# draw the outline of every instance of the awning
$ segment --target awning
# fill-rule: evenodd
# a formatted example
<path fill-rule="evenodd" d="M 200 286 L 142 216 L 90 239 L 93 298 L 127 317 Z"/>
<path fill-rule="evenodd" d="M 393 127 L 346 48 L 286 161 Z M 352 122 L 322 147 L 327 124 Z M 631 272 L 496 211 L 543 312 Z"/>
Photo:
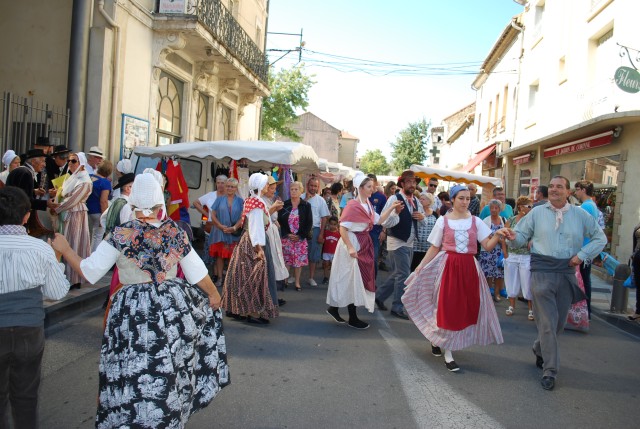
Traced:
<path fill-rule="evenodd" d="M 486 159 L 496 148 L 496 144 L 492 144 L 478 152 L 474 158 L 468 162 L 468 164 L 461 170 L 466 173 L 471 171 L 478 165 Z"/>
<path fill-rule="evenodd" d="M 469 184 L 470 183 L 474 183 L 479 186 L 485 186 L 489 185 L 496 186 L 502 186 L 502 182 L 500 178 L 476 175 L 459 171 L 448 170 L 418 165 L 411 165 L 410 170 L 414 172 L 417 177 L 427 180 L 433 177 L 452 182 Z"/>
<path fill-rule="evenodd" d="M 547 158 L 561 155 L 590 149 L 610 144 L 612 142 L 614 131 L 609 131 L 598 134 L 577 140 L 544 149 L 544 158 Z"/>

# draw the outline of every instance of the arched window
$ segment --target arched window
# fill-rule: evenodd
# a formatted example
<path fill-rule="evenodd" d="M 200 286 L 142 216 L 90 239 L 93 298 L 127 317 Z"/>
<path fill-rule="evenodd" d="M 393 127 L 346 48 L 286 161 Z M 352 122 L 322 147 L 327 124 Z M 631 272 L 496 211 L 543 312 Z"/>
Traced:
<path fill-rule="evenodd" d="M 179 142 L 181 138 L 181 114 L 183 94 L 183 83 L 163 71 L 160 76 L 158 89 L 159 93 L 157 111 L 157 122 L 156 126 L 157 140 L 157 145 L 160 146 Z"/>
<path fill-rule="evenodd" d="M 231 140 L 231 121 L 232 109 L 222 104 L 221 109 L 221 114 L 219 120 L 219 128 L 221 135 L 222 140 Z"/>
<path fill-rule="evenodd" d="M 198 99 L 198 105 L 196 113 L 196 139 L 203 141 L 208 140 L 209 118 L 209 97 L 201 93 L 200 92 Z"/>

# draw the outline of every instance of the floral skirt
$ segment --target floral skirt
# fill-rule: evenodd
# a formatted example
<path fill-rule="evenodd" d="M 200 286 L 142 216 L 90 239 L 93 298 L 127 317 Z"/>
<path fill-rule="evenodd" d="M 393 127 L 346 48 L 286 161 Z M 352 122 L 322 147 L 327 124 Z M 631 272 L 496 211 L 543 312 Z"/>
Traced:
<path fill-rule="evenodd" d="M 157 286 L 151 283 L 124 286 L 112 298 L 112 303 L 102 341 L 99 371 L 99 400 L 96 422 L 96 428 L 145 427 L 160 427 L 183 428 L 192 414 L 208 405 L 222 388 L 230 383 L 226 354 L 226 344 L 222 324 L 221 310 L 213 311 L 205 294 L 196 286 L 192 286 L 180 279 L 170 279 Z"/>
<path fill-rule="evenodd" d="M 283 256 L 285 264 L 295 268 L 306 266 L 308 265 L 308 244 L 307 240 L 293 241 L 287 238 L 282 239 Z"/>

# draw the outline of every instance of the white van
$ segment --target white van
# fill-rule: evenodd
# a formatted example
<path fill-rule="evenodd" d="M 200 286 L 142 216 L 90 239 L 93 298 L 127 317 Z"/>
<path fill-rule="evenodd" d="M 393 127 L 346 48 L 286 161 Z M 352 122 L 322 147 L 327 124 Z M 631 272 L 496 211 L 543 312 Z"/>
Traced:
<path fill-rule="evenodd" d="M 131 159 L 135 174 L 140 174 L 146 167 L 155 169 L 161 158 L 173 158 L 179 160 L 185 180 L 189 189 L 190 215 L 192 228 L 198 228 L 202 227 L 201 214 L 193 208 L 193 201 L 215 189 L 215 171 L 217 167 L 228 167 L 231 160 L 237 160 L 246 159 L 250 169 L 269 171 L 274 165 L 285 166 L 290 166 L 293 172 L 303 174 L 319 173 L 318 156 L 310 146 L 293 142 L 249 141 L 212 141 L 206 142 L 179 143 L 157 147 L 135 147 Z"/>

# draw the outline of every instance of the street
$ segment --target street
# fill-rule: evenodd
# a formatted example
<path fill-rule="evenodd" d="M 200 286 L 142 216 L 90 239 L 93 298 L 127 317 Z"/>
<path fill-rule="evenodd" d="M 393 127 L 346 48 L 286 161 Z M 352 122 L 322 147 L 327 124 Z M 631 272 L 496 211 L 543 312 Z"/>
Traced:
<path fill-rule="evenodd" d="M 640 351 L 640 339 L 612 326 L 595 316 L 589 334 L 566 331 L 560 338 L 561 365 L 555 391 L 544 391 L 539 384 L 541 373 L 535 366 L 531 347 L 535 334 L 535 323 L 527 320 L 522 302 L 512 317 L 505 316 L 506 302 L 496 304 L 506 343 L 498 346 L 476 347 L 453 354 L 462 370 L 456 374 L 447 372 L 443 358 L 432 357 L 428 344 L 412 323 L 378 311 L 370 315 L 359 309 L 360 317 L 372 324 L 367 331 L 359 331 L 333 322 L 325 312 L 326 286 L 304 287 L 302 293 L 287 289 L 282 296 L 289 302 L 282 309 L 281 316 L 265 328 L 224 318 L 232 381 L 207 408 L 191 417 L 189 428 L 336 428 L 521 427 L 525 428 L 634 427 L 640 414 L 637 407 L 640 375 L 635 369 Z M 97 376 L 102 320 L 102 311 L 92 311 L 49 329 L 43 368 L 40 421 L 43 428 L 88 428 L 94 426 L 97 391 Z"/>

